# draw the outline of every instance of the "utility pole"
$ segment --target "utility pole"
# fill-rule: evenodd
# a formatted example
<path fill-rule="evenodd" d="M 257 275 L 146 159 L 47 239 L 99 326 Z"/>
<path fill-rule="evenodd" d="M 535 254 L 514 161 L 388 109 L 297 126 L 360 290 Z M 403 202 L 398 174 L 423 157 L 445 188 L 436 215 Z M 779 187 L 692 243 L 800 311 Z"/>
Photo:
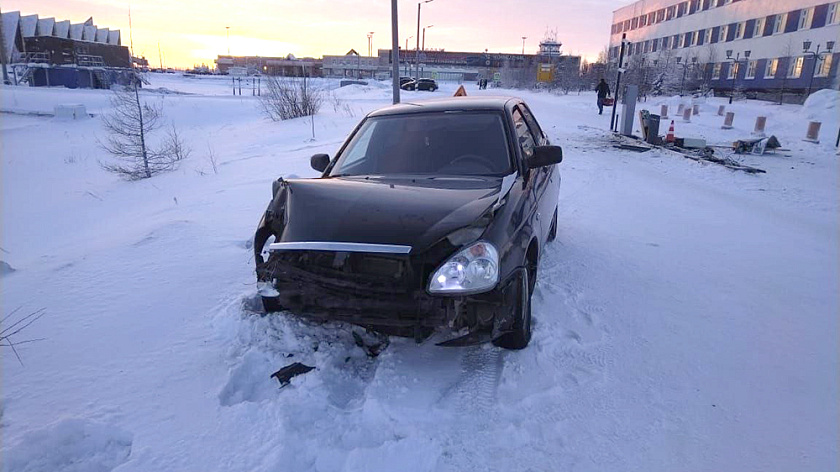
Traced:
<path fill-rule="evenodd" d="M 161 72 L 163 72 L 163 66 L 161 50 L 160 46 L 160 42 L 158 42 L 159 61 L 160 65 Z"/>
<path fill-rule="evenodd" d="M 397 104 L 400 103 L 399 73 L 399 54 L 398 23 L 398 17 L 397 8 L 398 0 L 391 0 L 391 13 L 392 43 L 391 47 L 392 65 L 392 94 L 393 104 Z"/>
<path fill-rule="evenodd" d="M 525 41 L 527 38 L 526 36 L 522 36 L 522 55 L 526 54 L 525 53 Z"/>

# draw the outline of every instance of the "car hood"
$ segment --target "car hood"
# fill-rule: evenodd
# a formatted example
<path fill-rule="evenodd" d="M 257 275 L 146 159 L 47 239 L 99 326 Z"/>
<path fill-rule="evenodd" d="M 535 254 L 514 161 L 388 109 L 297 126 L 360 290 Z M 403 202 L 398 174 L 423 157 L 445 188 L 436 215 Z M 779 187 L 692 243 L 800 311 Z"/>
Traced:
<path fill-rule="evenodd" d="M 488 211 L 498 199 L 502 184 L 502 178 L 405 178 L 344 177 L 340 178 L 296 179 L 285 180 L 271 205 L 274 215 L 282 215 L 285 223 L 278 242 L 303 242 L 316 241 L 388 244 L 411 246 L 413 253 L 424 250 L 453 231 L 472 224 Z"/>

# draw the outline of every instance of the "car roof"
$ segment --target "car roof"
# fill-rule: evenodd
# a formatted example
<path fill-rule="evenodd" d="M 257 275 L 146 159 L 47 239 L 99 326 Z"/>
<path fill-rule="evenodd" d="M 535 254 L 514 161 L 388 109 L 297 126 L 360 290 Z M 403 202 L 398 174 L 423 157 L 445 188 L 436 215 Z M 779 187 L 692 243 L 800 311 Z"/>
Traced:
<path fill-rule="evenodd" d="M 504 111 L 510 101 L 519 102 L 519 99 L 511 97 L 503 97 L 482 96 L 478 97 L 452 97 L 441 99 L 435 99 L 416 102 L 409 102 L 388 106 L 372 112 L 367 116 L 371 117 L 393 115 L 448 111 Z"/>

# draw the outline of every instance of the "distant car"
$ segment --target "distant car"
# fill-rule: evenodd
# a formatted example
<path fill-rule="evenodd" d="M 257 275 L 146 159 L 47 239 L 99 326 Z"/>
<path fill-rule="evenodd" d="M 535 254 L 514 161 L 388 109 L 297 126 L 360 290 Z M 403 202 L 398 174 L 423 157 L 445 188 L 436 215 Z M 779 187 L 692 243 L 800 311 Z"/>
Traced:
<path fill-rule="evenodd" d="M 452 337 L 440 345 L 457 346 L 490 341 L 505 348 L 524 349 L 531 337 L 531 295 L 534 289 L 540 257 L 557 232 L 560 176 L 557 164 L 562 160 L 562 148 L 550 144 L 526 103 L 515 98 L 463 97 L 390 106 L 371 113 L 363 119 L 332 159 L 326 154 L 313 155 L 310 164 L 322 177 L 307 179 L 279 179 L 273 183 L 273 196 L 255 232 L 254 246 L 258 287 L 266 311 L 287 310 L 317 319 L 344 321 L 392 335 L 412 336 L 421 340 L 435 330 L 447 330 Z"/>
<path fill-rule="evenodd" d="M 418 80 L 412 80 L 401 85 L 402 90 L 419 90 L 434 91 L 438 89 L 438 85 L 435 80 L 422 78 Z"/>
<path fill-rule="evenodd" d="M 400 87 L 409 82 L 412 82 L 414 79 L 410 77 L 402 76 L 399 79 L 399 83 Z"/>

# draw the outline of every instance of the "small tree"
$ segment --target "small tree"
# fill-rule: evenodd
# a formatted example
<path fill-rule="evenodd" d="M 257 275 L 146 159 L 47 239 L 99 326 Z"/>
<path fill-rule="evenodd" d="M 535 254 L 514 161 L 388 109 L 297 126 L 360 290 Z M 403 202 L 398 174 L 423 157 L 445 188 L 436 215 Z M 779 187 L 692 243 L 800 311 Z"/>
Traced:
<path fill-rule="evenodd" d="M 118 174 L 129 180 L 149 178 L 158 173 L 175 169 L 180 161 L 188 157 L 190 152 L 173 125 L 158 148 L 149 147 L 149 135 L 161 126 L 162 112 L 160 105 L 141 102 L 136 79 L 128 89 L 115 90 L 111 98 L 112 111 L 104 116 L 102 122 L 109 135 L 104 142 L 100 141 L 100 146 L 113 156 L 113 160 L 100 163 L 105 170 Z"/>

